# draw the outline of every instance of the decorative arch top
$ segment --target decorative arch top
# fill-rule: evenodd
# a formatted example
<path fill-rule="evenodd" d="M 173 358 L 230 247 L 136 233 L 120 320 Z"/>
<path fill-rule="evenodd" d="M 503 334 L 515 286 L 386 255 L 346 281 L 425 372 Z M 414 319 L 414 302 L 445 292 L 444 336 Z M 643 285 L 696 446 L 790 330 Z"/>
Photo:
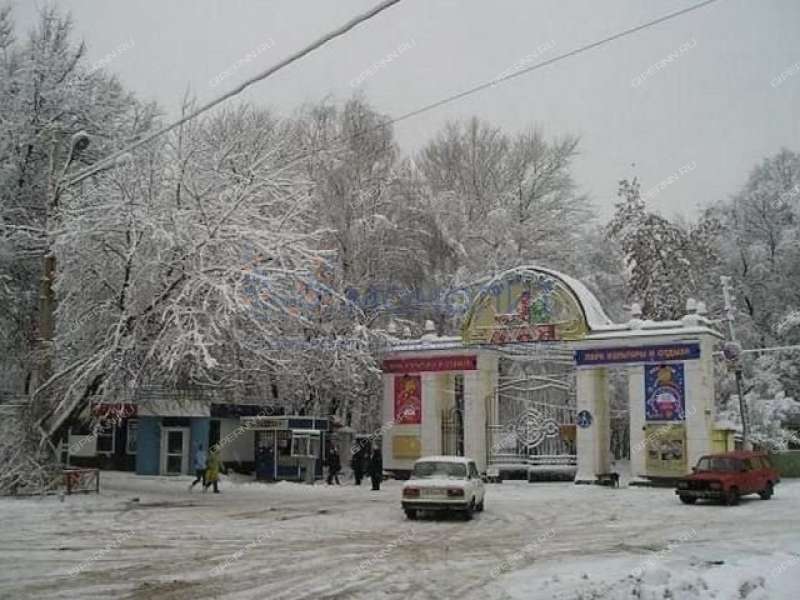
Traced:
<path fill-rule="evenodd" d="M 612 324 L 595 296 L 579 281 L 557 272 L 533 266 L 523 266 L 506 271 L 498 275 L 482 287 L 469 309 L 462 331 L 464 342 L 468 344 L 492 344 L 496 345 L 525 342 L 578 340 L 594 329 Z"/>

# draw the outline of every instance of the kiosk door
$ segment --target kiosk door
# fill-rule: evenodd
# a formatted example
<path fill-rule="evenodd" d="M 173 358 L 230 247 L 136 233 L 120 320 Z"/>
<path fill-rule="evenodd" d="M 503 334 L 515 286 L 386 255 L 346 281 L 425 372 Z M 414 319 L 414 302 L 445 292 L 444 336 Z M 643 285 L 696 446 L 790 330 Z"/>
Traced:
<path fill-rule="evenodd" d="M 255 431 L 255 459 L 256 479 L 261 480 L 274 481 L 276 478 L 276 465 L 275 461 L 276 443 L 276 432 L 273 430 Z"/>

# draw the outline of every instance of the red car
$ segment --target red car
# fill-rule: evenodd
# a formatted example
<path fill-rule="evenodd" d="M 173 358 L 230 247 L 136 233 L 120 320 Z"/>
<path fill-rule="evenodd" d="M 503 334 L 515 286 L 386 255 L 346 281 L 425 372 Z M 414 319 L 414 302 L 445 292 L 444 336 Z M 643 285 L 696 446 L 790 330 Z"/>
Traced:
<path fill-rule="evenodd" d="M 764 500 L 769 500 L 774 492 L 774 486 L 780 481 L 778 472 L 772 466 L 767 455 L 763 453 L 742 451 L 704 456 L 699 460 L 692 474 L 678 481 L 676 493 L 684 504 L 694 504 L 698 498 L 719 500 L 728 505 L 737 505 L 741 496 L 757 493 Z"/>

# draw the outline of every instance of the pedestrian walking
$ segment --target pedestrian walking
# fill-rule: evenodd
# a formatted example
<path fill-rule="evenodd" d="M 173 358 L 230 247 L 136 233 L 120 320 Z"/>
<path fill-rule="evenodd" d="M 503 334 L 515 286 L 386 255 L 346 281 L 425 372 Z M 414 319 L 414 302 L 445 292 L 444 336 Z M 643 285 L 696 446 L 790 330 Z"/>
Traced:
<path fill-rule="evenodd" d="M 369 461 L 369 474 L 371 479 L 373 491 L 378 491 L 383 478 L 383 464 L 381 451 L 379 447 L 374 447 Z"/>
<path fill-rule="evenodd" d="M 204 491 L 213 485 L 213 493 L 220 493 L 218 487 L 219 473 L 222 468 L 222 464 L 218 449 L 213 445 L 208 455 L 206 472 L 205 474 L 206 480 L 203 486 Z"/>
<path fill-rule="evenodd" d="M 207 461 L 206 452 L 204 451 L 202 443 L 198 443 L 196 446 L 193 458 L 193 468 L 195 472 L 196 478 L 190 485 L 189 490 L 191 491 L 197 483 L 202 481 L 204 488 L 206 481 L 205 473 L 206 475 Z"/>
<path fill-rule="evenodd" d="M 328 473 L 327 484 L 331 485 L 334 480 L 338 486 L 340 483 L 338 475 L 341 470 L 341 459 L 335 445 L 331 447 L 328 457 Z"/>
<path fill-rule="evenodd" d="M 353 472 L 355 480 L 355 485 L 360 486 L 367 466 L 368 454 L 368 448 L 363 439 L 357 442 L 357 449 L 353 454 L 351 460 L 351 468 Z"/>

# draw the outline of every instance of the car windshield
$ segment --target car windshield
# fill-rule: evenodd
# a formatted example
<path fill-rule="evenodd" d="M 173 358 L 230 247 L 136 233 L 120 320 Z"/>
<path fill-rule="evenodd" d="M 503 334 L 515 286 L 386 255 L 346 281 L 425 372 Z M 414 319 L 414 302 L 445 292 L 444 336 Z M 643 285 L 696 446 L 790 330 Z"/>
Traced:
<path fill-rule="evenodd" d="M 413 478 L 419 479 L 432 478 L 440 478 L 463 479 L 466 477 L 466 468 L 465 464 L 446 462 L 421 462 L 414 465 Z"/>
<path fill-rule="evenodd" d="M 704 457 L 699 460 L 696 469 L 698 471 L 733 472 L 741 471 L 742 467 L 741 461 L 732 458 L 718 457 Z"/>

